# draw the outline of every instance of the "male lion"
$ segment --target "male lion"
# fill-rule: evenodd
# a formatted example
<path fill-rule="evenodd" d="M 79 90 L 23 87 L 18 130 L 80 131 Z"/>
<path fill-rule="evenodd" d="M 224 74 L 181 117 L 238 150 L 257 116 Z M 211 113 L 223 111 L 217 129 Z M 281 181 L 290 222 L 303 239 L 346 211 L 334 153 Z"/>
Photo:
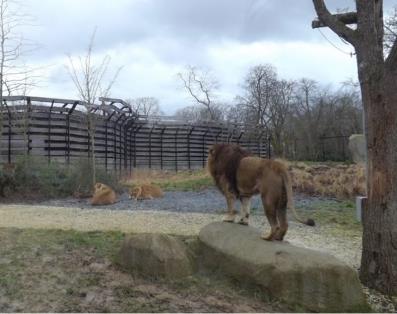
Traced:
<path fill-rule="evenodd" d="M 90 203 L 93 205 L 107 205 L 114 204 L 116 201 L 116 193 L 108 186 L 104 184 L 100 183 L 96 183 L 94 187 L 94 193 Z"/>
<path fill-rule="evenodd" d="M 252 156 L 238 145 L 234 144 L 215 144 L 210 147 L 208 156 L 207 165 L 209 171 L 214 180 L 216 185 L 224 195 L 227 202 L 228 212 L 223 220 L 227 222 L 234 222 L 236 213 L 233 205 L 237 197 L 242 203 L 241 216 L 237 223 L 248 225 L 250 212 L 250 201 L 252 196 L 260 193 L 266 216 L 271 226 L 271 230 L 269 235 L 263 234 L 262 238 L 269 241 L 274 240 L 282 241 L 288 229 L 288 224 L 286 214 L 287 208 L 291 209 L 296 219 L 300 222 L 314 227 L 315 222 L 311 219 L 304 221 L 299 218 L 294 207 L 292 189 L 290 178 L 285 165 L 277 161 Z"/>
<path fill-rule="evenodd" d="M 146 184 L 142 184 L 131 189 L 129 194 L 130 194 L 129 198 L 131 199 L 133 198 L 136 200 L 159 198 L 164 196 L 164 194 L 160 187 L 156 186 L 157 185 Z"/>

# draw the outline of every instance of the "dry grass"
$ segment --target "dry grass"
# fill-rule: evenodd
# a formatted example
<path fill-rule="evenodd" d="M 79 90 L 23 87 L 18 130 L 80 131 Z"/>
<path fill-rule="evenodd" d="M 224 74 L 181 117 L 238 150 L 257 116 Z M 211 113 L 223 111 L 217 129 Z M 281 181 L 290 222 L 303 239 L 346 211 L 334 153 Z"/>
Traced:
<path fill-rule="evenodd" d="M 364 166 L 355 164 L 349 165 L 339 164 L 331 166 L 320 164 L 310 165 L 300 162 L 288 163 L 293 182 L 293 186 L 295 190 L 306 194 L 328 196 L 340 199 L 345 199 L 366 194 L 366 185 L 365 170 Z"/>
<path fill-rule="evenodd" d="M 155 184 L 166 190 L 181 190 L 185 191 L 190 190 L 200 190 L 213 185 L 212 180 L 206 170 L 187 170 L 175 172 L 176 171 L 140 169 L 135 169 L 132 176 L 124 179 L 122 184 L 128 187 L 144 184 Z"/>
<path fill-rule="evenodd" d="M 295 162 L 290 162 L 281 160 L 289 166 L 293 184 L 294 190 L 305 194 L 326 196 L 341 199 L 347 199 L 352 198 L 358 195 L 366 195 L 365 188 L 366 183 L 365 178 L 365 170 L 363 165 L 330 164 Z M 165 190 L 182 190 L 184 191 L 193 190 L 197 191 L 213 185 L 212 179 L 206 170 L 184 171 L 167 171 L 140 169 L 136 169 L 133 173 L 132 177 L 125 178 L 122 184 L 128 187 L 141 184 L 149 183 L 158 185 Z"/>

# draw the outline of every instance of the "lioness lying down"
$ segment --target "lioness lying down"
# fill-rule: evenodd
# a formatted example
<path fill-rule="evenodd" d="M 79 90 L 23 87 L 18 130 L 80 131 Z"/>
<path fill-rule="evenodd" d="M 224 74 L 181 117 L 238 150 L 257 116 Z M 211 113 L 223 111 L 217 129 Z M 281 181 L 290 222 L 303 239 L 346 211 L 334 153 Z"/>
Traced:
<path fill-rule="evenodd" d="M 274 240 L 282 241 L 288 229 L 287 215 L 286 211 L 288 207 L 291 210 L 298 221 L 309 226 L 314 226 L 315 222 L 311 219 L 304 221 L 299 218 L 294 207 L 291 181 L 287 169 L 283 163 L 276 161 L 252 156 L 238 145 L 234 144 L 215 144 L 210 147 L 207 162 L 207 167 L 217 186 L 224 195 L 227 202 L 228 212 L 223 220 L 227 222 L 234 222 L 236 214 L 234 207 L 234 203 L 237 198 L 241 201 L 241 216 L 237 222 L 247 226 L 249 222 L 251 197 L 256 194 L 260 194 L 265 213 L 271 227 L 270 235 L 263 234 L 262 238 L 269 241 Z"/>
<path fill-rule="evenodd" d="M 113 204 L 115 203 L 117 198 L 116 194 L 113 190 L 113 189 L 106 185 L 101 183 L 96 183 L 94 187 L 94 193 L 90 203 L 93 205 L 108 205 Z"/>
<path fill-rule="evenodd" d="M 155 185 L 149 184 L 144 184 L 131 188 L 129 198 L 131 199 L 140 200 L 147 199 L 160 198 L 164 196 L 164 194 L 160 187 Z"/>

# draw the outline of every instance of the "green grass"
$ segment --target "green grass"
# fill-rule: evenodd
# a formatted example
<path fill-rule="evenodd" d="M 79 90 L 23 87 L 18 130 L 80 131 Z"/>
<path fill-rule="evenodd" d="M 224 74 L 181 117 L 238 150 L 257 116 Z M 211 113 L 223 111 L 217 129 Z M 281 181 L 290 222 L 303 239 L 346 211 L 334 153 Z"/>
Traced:
<path fill-rule="evenodd" d="M 152 184 L 157 185 L 166 191 L 199 191 L 214 185 L 212 179 L 204 170 L 190 171 L 171 172 L 161 171 L 153 171 L 137 170 L 134 175 L 132 179 L 122 182 L 122 186 L 129 188 L 143 184 Z"/>
<path fill-rule="evenodd" d="M 201 177 L 197 178 L 189 178 L 172 181 L 167 181 L 153 182 L 153 183 L 157 184 L 163 189 L 167 191 L 198 191 L 213 186 L 213 182 L 211 178 L 209 177 Z"/>
<path fill-rule="evenodd" d="M 362 224 L 356 219 L 356 211 L 354 203 L 351 201 L 325 200 L 321 200 L 312 203 L 304 210 L 297 208 L 298 211 L 301 216 L 307 217 L 309 216 L 315 220 L 317 224 L 327 226 L 332 234 L 336 235 L 355 236 L 360 236 L 362 232 Z"/>

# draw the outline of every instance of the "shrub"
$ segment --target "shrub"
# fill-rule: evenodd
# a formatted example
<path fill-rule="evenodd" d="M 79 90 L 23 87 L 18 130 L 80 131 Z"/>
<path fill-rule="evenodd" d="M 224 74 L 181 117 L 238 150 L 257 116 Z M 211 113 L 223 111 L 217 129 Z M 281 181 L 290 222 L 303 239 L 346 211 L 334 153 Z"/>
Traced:
<path fill-rule="evenodd" d="M 87 197 L 91 196 L 93 187 L 92 180 L 92 168 L 89 159 L 82 159 L 75 163 L 69 166 L 53 161 L 49 163 L 45 157 L 24 156 L 17 159 L 15 166 L 15 171 L 12 178 L 15 185 L 15 189 L 24 196 L 33 197 L 47 198 L 71 196 L 71 195 Z M 105 183 L 113 188 L 117 191 L 121 189 L 116 176 L 108 174 L 104 169 L 96 169 L 97 182 Z M 5 181 L 3 172 L 0 172 L 0 184 Z"/>
<path fill-rule="evenodd" d="M 92 195 L 93 189 L 92 176 L 93 178 L 93 170 L 91 160 L 87 158 L 82 158 L 70 166 L 68 176 L 68 184 L 71 188 L 74 195 L 78 197 L 87 197 Z M 96 167 L 96 181 L 107 185 L 113 188 L 115 191 L 120 192 L 122 188 L 116 175 L 107 173 L 106 170 L 100 167 Z"/>

